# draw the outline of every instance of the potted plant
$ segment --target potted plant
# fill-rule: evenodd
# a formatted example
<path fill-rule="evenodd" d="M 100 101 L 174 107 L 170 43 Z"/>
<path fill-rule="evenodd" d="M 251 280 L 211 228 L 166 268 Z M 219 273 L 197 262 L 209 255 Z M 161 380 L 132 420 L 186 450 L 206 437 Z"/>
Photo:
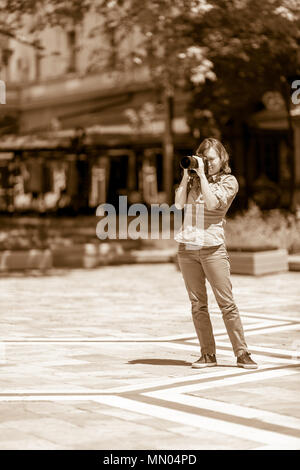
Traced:
<path fill-rule="evenodd" d="M 298 221 L 291 215 L 284 216 L 279 210 L 270 211 L 266 214 L 263 214 L 256 204 L 252 202 L 249 207 L 248 211 L 236 216 L 232 219 L 228 219 L 225 227 L 226 243 L 231 265 L 231 272 L 234 274 L 242 274 L 259 275 L 277 272 L 288 271 L 288 253 L 300 249 L 299 230 Z"/>

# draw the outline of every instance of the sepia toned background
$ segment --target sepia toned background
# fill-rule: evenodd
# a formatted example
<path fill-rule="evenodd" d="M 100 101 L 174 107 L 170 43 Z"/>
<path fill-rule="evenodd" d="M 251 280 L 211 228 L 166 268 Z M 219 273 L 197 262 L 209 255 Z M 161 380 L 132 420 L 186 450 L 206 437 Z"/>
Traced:
<path fill-rule="evenodd" d="M 300 134 L 299 107 L 292 102 L 293 83 L 299 76 L 299 5 L 296 0 L 268 1 L 261 4 L 255 0 L 217 1 L 191 0 L 140 2 L 124 2 L 99 0 L 73 1 L 31 1 L 1 2 L 1 78 L 6 84 L 7 103 L 0 107 L 1 125 L 1 212 L 79 212 L 89 214 L 101 201 L 115 203 L 117 195 L 126 193 L 133 202 L 171 202 L 180 177 L 179 161 L 181 156 L 191 153 L 200 140 L 211 135 L 219 136 L 230 151 L 232 168 L 241 188 L 233 208 L 244 209 L 252 198 L 263 209 L 281 208 L 294 210 L 299 204 L 300 166 L 299 144 Z"/>
<path fill-rule="evenodd" d="M 300 0 L 61 0 L 0 0 L 0 286 L 2 303 L 0 345 L 0 449 L 296 449 L 300 448 L 298 396 L 299 376 L 300 165 Z M 190 307 L 176 257 L 177 245 L 172 235 L 152 240 L 144 235 L 134 240 L 119 236 L 115 239 L 98 240 L 96 208 L 105 203 L 115 206 L 117 225 L 127 226 L 133 218 L 119 212 L 119 196 L 126 196 L 128 204 L 143 203 L 150 212 L 151 204 L 173 204 L 176 189 L 182 177 L 181 157 L 193 154 L 201 141 L 210 135 L 221 140 L 230 154 L 230 166 L 239 183 L 239 191 L 229 211 L 225 229 L 234 291 L 254 359 L 260 364 L 258 371 L 237 370 L 222 319 L 209 286 L 209 300 L 217 341 L 219 369 L 193 373 L 190 366 L 199 353 L 190 313 Z"/>

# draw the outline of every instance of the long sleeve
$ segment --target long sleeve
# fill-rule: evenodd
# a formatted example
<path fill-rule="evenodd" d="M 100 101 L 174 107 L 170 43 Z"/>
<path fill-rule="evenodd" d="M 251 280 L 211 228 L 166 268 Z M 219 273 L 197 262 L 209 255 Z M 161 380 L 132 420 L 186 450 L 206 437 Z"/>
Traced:
<path fill-rule="evenodd" d="M 217 209 L 223 209 L 227 206 L 229 202 L 233 200 L 236 195 L 238 191 L 239 187 L 237 180 L 233 175 L 227 175 L 217 183 L 213 184 L 211 188 L 214 194 L 217 198 L 219 202 Z"/>

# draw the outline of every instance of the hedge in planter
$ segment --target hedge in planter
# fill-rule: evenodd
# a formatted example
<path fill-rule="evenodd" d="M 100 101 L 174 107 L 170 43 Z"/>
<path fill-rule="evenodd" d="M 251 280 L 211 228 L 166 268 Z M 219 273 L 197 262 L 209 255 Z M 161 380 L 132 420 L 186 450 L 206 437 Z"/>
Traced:
<path fill-rule="evenodd" d="M 251 274 L 256 275 L 287 271 L 288 269 L 288 251 L 297 248 L 297 236 L 299 239 L 298 222 L 291 214 L 287 215 L 277 210 L 270 211 L 263 213 L 254 202 L 250 203 L 248 211 L 236 216 L 232 219 L 228 219 L 225 228 L 225 235 L 227 247 L 231 263 L 231 272 L 238 274 Z"/>

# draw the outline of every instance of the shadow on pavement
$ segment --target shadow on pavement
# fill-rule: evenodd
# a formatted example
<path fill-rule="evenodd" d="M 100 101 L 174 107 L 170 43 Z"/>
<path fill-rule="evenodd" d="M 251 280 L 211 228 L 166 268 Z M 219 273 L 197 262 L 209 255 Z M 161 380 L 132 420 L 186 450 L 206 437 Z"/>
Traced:
<path fill-rule="evenodd" d="M 160 365 L 170 365 L 177 366 L 175 365 L 182 366 L 191 366 L 191 363 L 189 362 L 177 360 L 163 359 L 155 359 L 150 358 L 148 359 L 139 359 L 133 360 L 128 362 L 128 364 L 141 364 Z"/>

